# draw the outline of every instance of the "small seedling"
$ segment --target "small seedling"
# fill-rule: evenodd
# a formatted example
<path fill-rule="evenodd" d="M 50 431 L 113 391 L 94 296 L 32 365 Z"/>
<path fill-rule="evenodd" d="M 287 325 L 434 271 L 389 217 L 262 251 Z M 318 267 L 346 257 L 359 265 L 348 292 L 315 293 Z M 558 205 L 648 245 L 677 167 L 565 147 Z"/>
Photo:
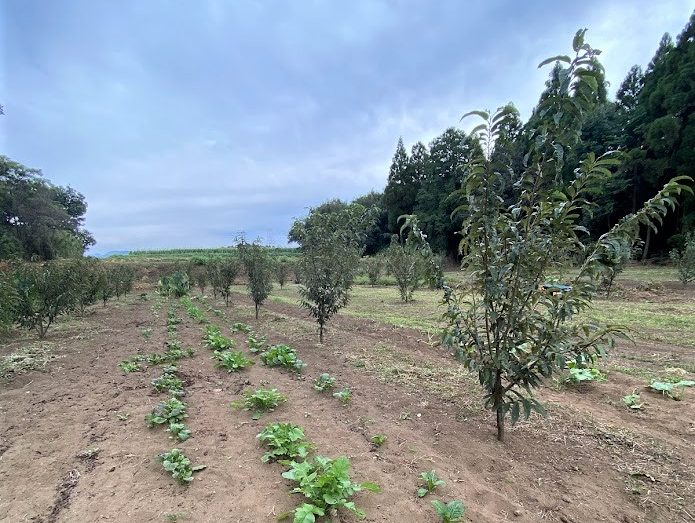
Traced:
<path fill-rule="evenodd" d="M 334 392 L 333 397 L 337 398 L 341 403 L 341 404 L 345 406 L 346 405 L 351 401 L 352 394 L 350 389 L 349 388 L 345 388 L 335 393 Z"/>
<path fill-rule="evenodd" d="M 217 327 L 211 326 L 207 326 L 204 338 L 204 342 L 210 349 L 219 351 L 232 349 L 235 344 L 233 340 L 222 335 Z"/>
<path fill-rule="evenodd" d="M 151 337 L 153 330 L 151 327 L 149 327 L 141 330 L 141 332 L 142 336 L 146 339 L 148 339 Z"/>
<path fill-rule="evenodd" d="M 184 395 L 183 386 L 183 381 L 173 373 L 165 373 L 151 382 L 151 383 L 155 391 L 160 393 L 165 391 L 175 397 L 180 397 Z"/>
<path fill-rule="evenodd" d="M 409 411 L 404 411 L 399 415 L 399 419 L 402 420 L 411 420 L 412 418 L 411 412 Z"/>
<path fill-rule="evenodd" d="M 123 372 L 127 374 L 133 372 L 141 372 L 143 369 L 139 362 L 142 361 L 142 357 L 138 356 L 135 356 L 131 358 L 122 361 L 117 365 Z"/>
<path fill-rule="evenodd" d="M 433 471 L 424 472 L 420 473 L 419 477 L 423 484 L 424 485 L 417 490 L 417 496 L 421 498 L 432 492 L 439 486 L 446 483 L 437 476 L 436 471 L 432 470 Z"/>
<path fill-rule="evenodd" d="M 372 444 L 375 449 L 380 447 L 384 445 L 387 440 L 387 436 L 386 436 L 382 434 L 376 434 L 371 437 L 370 440 Z"/>
<path fill-rule="evenodd" d="M 188 417 L 186 413 L 186 404 L 174 397 L 173 397 L 168 400 L 159 404 L 151 412 L 144 417 L 148 427 L 153 427 L 156 425 L 160 425 L 176 423 L 182 423 L 184 419 Z"/>
<path fill-rule="evenodd" d="M 158 455 L 157 460 L 162 464 L 165 471 L 169 472 L 176 481 L 182 485 L 186 485 L 193 481 L 193 473 L 205 469 L 205 465 L 192 466 L 190 461 L 181 450 L 175 448 L 170 451 Z"/>
<path fill-rule="evenodd" d="M 323 373 L 314 381 L 313 385 L 314 389 L 320 392 L 330 391 L 334 388 L 335 384 L 335 378 L 331 377 L 328 373 Z"/>
<path fill-rule="evenodd" d="M 305 439 L 305 435 L 303 429 L 297 425 L 290 423 L 276 423 L 271 425 L 266 426 L 262 432 L 257 435 L 257 438 L 271 449 L 265 453 L 261 459 L 265 463 L 272 461 L 285 460 L 289 460 L 297 458 L 305 459 L 308 455 L 312 445 Z"/>
<path fill-rule="evenodd" d="M 439 500 L 433 500 L 432 504 L 437 513 L 442 523 L 456 523 L 462 521 L 465 511 L 465 507 L 461 501 L 457 500 L 451 501 L 447 504 Z"/>
<path fill-rule="evenodd" d="M 230 372 L 236 372 L 253 365 L 253 361 L 249 360 L 242 352 L 238 351 L 215 351 L 212 358 L 216 360 L 215 366 L 219 368 L 223 368 Z"/>
<path fill-rule="evenodd" d="M 118 413 L 117 416 L 120 421 L 126 421 L 129 419 L 130 415 L 129 413 Z"/>
<path fill-rule="evenodd" d="M 192 432 L 188 428 L 184 423 L 171 423 L 166 431 L 171 433 L 175 438 L 182 442 L 190 438 Z"/>
<path fill-rule="evenodd" d="M 298 358 L 296 352 L 292 347 L 282 344 L 270 346 L 267 350 L 261 353 L 259 357 L 264 364 L 270 367 L 274 367 L 281 366 L 295 371 L 300 372 L 305 365 L 303 361 Z"/>
<path fill-rule="evenodd" d="M 622 398 L 623 403 L 629 408 L 634 410 L 638 410 L 642 409 L 643 405 L 641 401 L 640 395 L 637 391 L 633 391 L 632 393 L 627 395 Z"/>
<path fill-rule="evenodd" d="M 252 412 L 252 417 L 254 420 L 259 419 L 264 412 L 271 411 L 281 403 L 286 402 L 286 397 L 275 389 L 258 389 L 253 392 L 246 392 L 244 400 L 232 402 L 231 406 L 234 408 L 243 408 L 244 410 Z"/>

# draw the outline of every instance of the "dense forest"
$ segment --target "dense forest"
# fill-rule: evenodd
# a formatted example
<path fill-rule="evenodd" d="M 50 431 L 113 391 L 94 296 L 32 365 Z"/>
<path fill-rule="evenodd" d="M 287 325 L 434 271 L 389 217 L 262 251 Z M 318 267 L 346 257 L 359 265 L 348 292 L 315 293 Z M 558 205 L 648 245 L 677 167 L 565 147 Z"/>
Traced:
<path fill-rule="evenodd" d="M 599 155 L 609 150 L 622 151 L 621 167 L 592 192 L 593 214 L 584 218 L 584 225 L 593 239 L 610 229 L 622 216 L 635 211 L 667 181 L 677 175 L 691 175 L 695 161 L 695 14 L 674 42 L 668 33 L 663 36 L 653 57 L 644 71 L 637 65 L 633 66 L 617 90 L 614 100 L 608 99 L 605 79 L 601 82 L 590 111 L 585 116 L 578 142 L 563 164 L 573 167 L 588 151 Z M 383 194 L 374 192 L 358 198 L 350 204 L 334 199 L 314 209 L 313 213 L 333 212 L 352 205 L 361 205 L 372 210 L 373 218 L 367 235 L 366 254 L 372 254 L 389 245 L 390 236 L 399 231 L 398 217 L 415 213 L 434 250 L 453 258 L 457 257 L 461 216 L 451 216 L 459 203 L 451 194 L 458 189 L 467 167 L 479 148 L 477 141 L 462 130 L 451 127 L 426 145 L 418 141 L 408 150 L 402 139 L 398 140 Z M 527 123 L 515 118 L 511 119 L 495 145 L 495 154 L 508 171 L 505 175 L 511 188 L 522 172 L 529 143 L 533 139 L 534 119 L 539 117 L 538 109 L 546 98 L 560 95 L 567 87 L 564 81 L 566 73 L 562 60 L 557 60 L 538 103 Z M 682 247 L 684 233 L 695 229 L 695 197 L 687 195 L 676 213 L 669 214 L 657 236 L 644 227 L 641 258 L 664 255 L 673 247 Z M 567 168 L 561 183 L 568 184 L 575 174 Z M 289 240 L 296 240 L 296 232 L 291 230 Z"/>

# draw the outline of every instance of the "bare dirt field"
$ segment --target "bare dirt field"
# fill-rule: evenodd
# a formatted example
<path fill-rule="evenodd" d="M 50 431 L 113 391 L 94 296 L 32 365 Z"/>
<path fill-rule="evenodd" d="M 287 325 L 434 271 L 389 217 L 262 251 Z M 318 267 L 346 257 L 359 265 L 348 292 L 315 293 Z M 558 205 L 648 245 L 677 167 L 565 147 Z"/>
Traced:
<path fill-rule="evenodd" d="M 355 499 L 371 522 L 436 522 L 430 499 L 461 499 L 467 507 L 466 520 L 474 522 L 682 522 L 695 521 L 695 390 L 688 390 L 681 402 L 645 390 L 646 382 L 669 368 L 681 368 L 691 378 L 695 369 L 695 341 L 689 326 L 654 324 L 654 315 L 674 306 L 680 314 L 695 302 L 695 291 L 666 285 L 654 292 L 626 279 L 615 299 L 602 301 L 603 314 L 631 303 L 652 303 L 657 310 L 636 320 L 645 326 L 635 344 L 623 342 L 602 365 L 608 380 L 576 388 L 551 382 L 538 394 L 548 407 L 549 418 L 533 418 L 509 428 L 505 443 L 496 442 L 493 417 L 481 407 L 482 392 L 473 378 L 440 348 L 433 347 L 424 330 L 397 326 L 380 315 L 399 306 L 396 290 L 383 303 L 375 299 L 370 318 L 345 311 L 331 322 L 324 345 L 318 345 L 315 326 L 292 300 L 291 289 L 277 293 L 262 309 L 259 321 L 253 319 L 252 305 L 239 288 L 231 308 L 209 298 L 199 302 L 209 321 L 228 334 L 231 323 L 244 320 L 272 343 L 290 343 L 307 365 L 302 375 L 263 366 L 256 358 L 255 366 L 234 374 L 215 368 L 201 337 L 203 328 L 178 305 L 178 339 L 197 354 L 178 363 L 185 380 L 191 439 L 176 444 L 162 428 L 147 429 L 143 418 L 163 397 L 152 390 L 149 382 L 161 372 L 156 366 L 125 375 L 116 365 L 131 355 L 163 351 L 169 300 L 155 311 L 156 295 L 147 287 L 122 300 L 91 309 L 86 317 L 65 319 L 51 330 L 43 344 L 54 357 L 43 369 L 8 377 L 0 382 L 0 520 L 9 522 L 174 521 L 209 522 L 269 522 L 293 509 L 302 500 L 281 476 L 282 465 L 260 463 L 263 450 L 255 436 L 269 422 L 288 421 L 300 424 L 321 455 L 350 457 L 354 480 L 378 482 L 381 493 L 360 492 Z M 287 402 L 254 422 L 247 411 L 230 409 L 229 403 L 260 386 L 274 386 L 288 397 Z M 153 457 L 173 447 L 182 448 L 194 463 L 207 465 L 187 488 L 176 484 Z M 336 377 L 337 386 L 352 389 L 352 401 L 346 406 L 312 388 L 312 380 L 325 371 Z M 424 499 L 417 498 L 418 473 L 434 469 L 446 483 Z M 40 342 L 24 333 L 1 342 L 0 356 Z M 635 389 L 646 403 L 641 410 L 628 410 L 620 399 Z M 369 441 L 372 434 L 386 434 L 388 442 L 376 450 Z M 245 334 L 233 334 L 239 349 L 246 350 Z M 211 313 L 212 307 L 223 310 L 223 317 Z M 353 516 L 342 514 L 340 521 L 354 521 Z"/>

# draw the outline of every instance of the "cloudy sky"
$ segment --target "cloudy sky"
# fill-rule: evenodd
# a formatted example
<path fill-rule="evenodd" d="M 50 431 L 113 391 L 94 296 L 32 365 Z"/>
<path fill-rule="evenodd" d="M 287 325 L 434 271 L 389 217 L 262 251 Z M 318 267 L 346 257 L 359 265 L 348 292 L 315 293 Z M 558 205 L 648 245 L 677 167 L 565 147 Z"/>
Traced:
<path fill-rule="evenodd" d="M 3 0 L 0 4 L 0 100 L 7 114 L 0 118 L 0 153 L 41 170 L 52 182 L 77 188 L 88 200 L 87 226 L 99 241 L 94 250 L 217 246 L 230 244 L 238 231 L 274 244 L 284 244 L 292 218 L 304 215 L 307 208 L 333 196 L 348 199 L 383 186 L 398 136 L 410 144 L 418 140 L 429 141 L 470 109 L 493 108 L 512 100 L 526 117 L 537 99 L 547 73 L 535 67 L 546 56 L 567 52 L 576 28 L 589 27 L 588 42 L 604 51 L 603 60 L 613 93 L 632 64 L 647 65 L 663 32 L 679 33 L 695 7 L 695 1 L 612 0 L 575 2 L 498 0 L 284 1 Z"/>

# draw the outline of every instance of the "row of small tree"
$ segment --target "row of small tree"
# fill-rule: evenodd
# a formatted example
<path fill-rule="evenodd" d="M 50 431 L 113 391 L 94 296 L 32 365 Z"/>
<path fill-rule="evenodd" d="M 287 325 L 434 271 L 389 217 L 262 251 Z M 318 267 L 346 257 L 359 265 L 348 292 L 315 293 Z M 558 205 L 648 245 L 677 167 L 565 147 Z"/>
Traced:
<path fill-rule="evenodd" d="M 39 263 L 17 263 L 0 268 L 0 329 L 6 332 L 15 325 L 36 331 L 41 339 L 45 336 L 50 326 L 62 315 L 69 313 L 84 315 L 88 306 L 101 301 L 105 307 L 107 301 L 113 297 L 119 298 L 131 290 L 134 282 L 135 272 L 133 268 L 125 265 L 106 263 L 87 258 Z"/>

